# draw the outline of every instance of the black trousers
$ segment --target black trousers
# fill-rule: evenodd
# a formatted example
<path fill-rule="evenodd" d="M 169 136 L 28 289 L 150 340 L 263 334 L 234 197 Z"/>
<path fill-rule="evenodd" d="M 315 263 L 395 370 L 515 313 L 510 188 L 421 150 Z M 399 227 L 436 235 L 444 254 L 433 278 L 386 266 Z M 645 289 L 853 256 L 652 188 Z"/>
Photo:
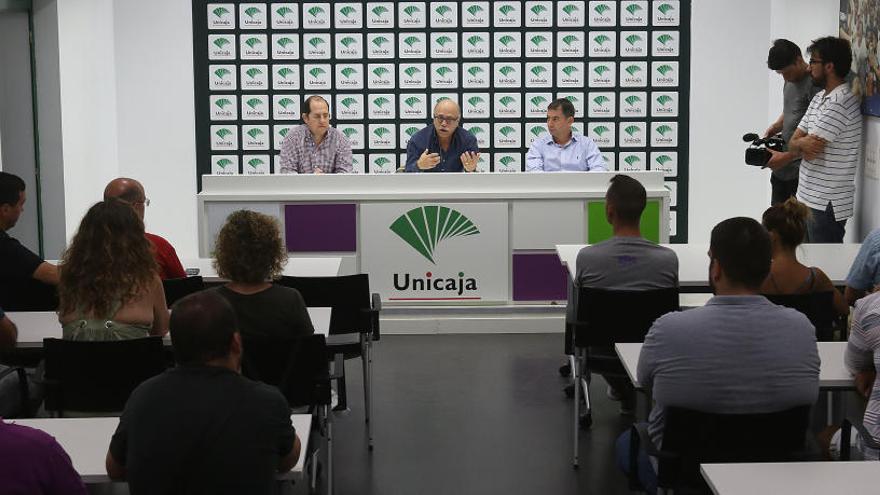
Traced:
<path fill-rule="evenodd" d="M 795 196 L 798 188 L 798 180 L 797 178 L 787 181 L 779 179 L 772 175 L 771 176 L 771 185 L 772 191 L 771 202 L 771 206 L 783 203 L 789 198 Z"/>

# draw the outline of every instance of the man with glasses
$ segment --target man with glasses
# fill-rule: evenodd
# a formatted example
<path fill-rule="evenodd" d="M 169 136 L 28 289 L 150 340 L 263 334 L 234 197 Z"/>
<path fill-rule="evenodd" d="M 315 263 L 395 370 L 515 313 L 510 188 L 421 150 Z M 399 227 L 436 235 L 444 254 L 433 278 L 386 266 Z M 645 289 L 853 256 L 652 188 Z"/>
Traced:
<path fill-rule="evenodd" d="M 569 99 L 561 98 L 554 101 L 548 106 L 547 117 L 547 124 L 549 133 L 543 135 L 533 142 L 528 152 L 526 160 L 526 172 L 587 171 L 607 171 L 605 164 L 598 147 L 589 137 L 573 133 L 571 128 L 574 122 L 575 108 Z"/>
<path fill-rule="evenodd" d="M 433 113 L 433 123 L 424 128 L 412 136 L 407 147 L 406 172 L 475 172 L 479 159 L 479 150 L 476 138 L 473 134 L 459 127 L 460 117 L 460 109 L 457 103 L 449 99 L 440 100 L 435 106 Z"/>
<path fill-rule="evenodd" d="M 810 74 L 815 84 L 823 88 L 812 100 L 789 144 L 790 150 L 797 156 L 802 156 L 797 194 L 797 199 L 810 207 L 812 214 L 807 223 L 809 243 L 842 243 L 847 219 L 853 216 L 855 187 L 854 181 L 861 144 L 862 130 L 861 99 L 854 95 L 845 79 L 851 70 L 852 54 L 848 40 L 834 37 L 826 37 L 813 41 L 806 51 L 812 56 L 809 62 Z"/>
<path fill-rule="evenodd" d="M 764 137 L 781 134 L 786 143 L 790 141 L 799 123 L 816 93 L 820 90 L 814 83 L 810 75 L 810 67 L 803 59 L 800 48 L 794 43 L 785 39 L 776 39 L 769 51 L 767 63 L 769 69 L 774 71 L 781 76 L 785 82 L 783 88 L 783 110 L 781 115 L 765 132 Z M 790 151 L 777 152 L 769 150 L 773 154 L 766 166 L 772 170 L 770 181 L 772 190 L 771 205 L 777 205 L 796 195 L 798 184 L 799 169 L 801 160 Z"/>
<path fill-rule="evenodd" d="M 136 180 L 128 178 L 117 178 L 108 183 L 104 191 L 104 200 L 115 199 L 130 204 L 143 223 L 146 207 L 150 205 L 150 201 L 145 195 L 145 191 L 141 183 Z M 153 253 L 159 268 L 159 275 L 161 279 L 182 278 L 187 276 L 173 246 L 163 237 L 150 233 L 145 233 L 153 248 Z"/>
<path fill-rule="evenodd" d="M 314 95 L 305 100 L 302 115 L 303 125 L 292 128 L 282 143 L 278 172 L 284 174 L 295 174 L 350 173 L 352 169 L 352 157 L 351 144 L 342 132 L 330 126 L 330 114 L 328 102 L 320 96 Z"/>

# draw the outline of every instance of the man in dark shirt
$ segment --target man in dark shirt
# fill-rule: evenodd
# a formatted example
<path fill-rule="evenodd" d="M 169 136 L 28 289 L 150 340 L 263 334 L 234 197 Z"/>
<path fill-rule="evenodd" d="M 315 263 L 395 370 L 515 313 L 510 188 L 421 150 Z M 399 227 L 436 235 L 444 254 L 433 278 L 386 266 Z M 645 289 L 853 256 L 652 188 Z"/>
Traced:
<path fill-rule="evenodd" d="M 59 278 L 57 267 L 45 261 L 39 256 L 25 247 L 16 239 L 8 235 L 7 231 L 15 226 L 22 212 L 26 199 L 25 184 L 19 176 L 0 171 L 0 305 L 9 310 L 17 310 L 28 303 L 29 299 L 37 295 L 51 294 L 51 286 L 57 286 Z"/>
<path fill-rule="evenodd" d="M 476 138 L 473 134 L 459 127 L 460 115 L 460 108 L 455 102 L 449 99 L 443 99 L 435 105 L 433 116 L 433 123 L 412 136 L 407 147 L 406 172 L 475 172 L 479 159 L 479 150 Z"/>
<path fill-rule="evenodd" d="M 197 494 L 276 494 L 275 474 L 290 470 L 299 458 L 301 445 L 292 425 L 288 404 L 279 391 L 267 385 L 249 380 L 239 375 L 242 347 L 233 310 L 223 297 L 213 291 L 202 291 L 183 298 L 173 308 L 170 324 L 172 345 L 178 366 L 141 384 L 129 398 L 109 447 L 106 462 L 108 475 L 115 480 L 127 480 L 132 495 Z"/>

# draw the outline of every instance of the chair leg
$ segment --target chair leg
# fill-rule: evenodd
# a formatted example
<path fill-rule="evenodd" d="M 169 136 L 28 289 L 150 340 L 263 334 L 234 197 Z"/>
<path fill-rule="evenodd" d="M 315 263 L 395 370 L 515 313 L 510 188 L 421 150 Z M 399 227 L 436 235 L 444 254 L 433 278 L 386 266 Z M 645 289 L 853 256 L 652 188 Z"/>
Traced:
<path fill-rule="evenodd" d="M 332 422 L 332 415 L 330 410 L 330 406 L 324 406 L 326 422 L 326 439 L 325 437 L 326 445 L 327 466 L 326 471 L 326 484 L 327 488 L 326 491 L 327 495 L 333 495 L 333 480 L 334 476 L 333 469 L 333 455 Z"/>
<path fill-rule="evenodd" d="M 372 344 L 371 337 L 368 333 L 362 355 L 363 365 L 365 408 L 365 417 L 368 439 L 368 450 L 373 451 L 373 442 L 371 418 L 372 414 Z"/>
<path fill-rule="evenodd" d="M 576 470 L 579 465 L 578 452 L 579 454 L 579 413 L 580 391 L 579 383 L 580 377 L 580 369 L 579 350 L 575 349 L 572 364 L 571 375 L 573 380 L 574 386 L 573 415 L 573 466 Z"/>
<path fill-rule="evenodd" d="M 334 368 L 334 373 L 338 375 L 337 384 L 337 393 L 338 401 L 337 406 L 333 409 L 336 411 L 343 411 L 347 409 L 346 381 L 345 376 L 344 356 L 341 352 L 335 355 Z"/>

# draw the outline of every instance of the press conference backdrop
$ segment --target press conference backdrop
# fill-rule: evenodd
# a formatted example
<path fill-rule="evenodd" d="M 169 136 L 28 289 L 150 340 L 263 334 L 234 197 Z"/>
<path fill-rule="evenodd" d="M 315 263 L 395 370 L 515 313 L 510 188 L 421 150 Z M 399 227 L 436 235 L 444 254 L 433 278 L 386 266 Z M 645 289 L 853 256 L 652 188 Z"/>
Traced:
<path fill-rule="evenodd" d="M 670 220 L 672 242 L 686 242 L 687 227 L 690 1 L 490 1 L 389 2 L 215 2 L 193 0 L 198 188 L 203 174 L 270 174 L 276 171 L 281 142 L 292 127 L 301 124 L 300 109 L 304 99 L 318 93 L 330 103 L 333 123 L 352 143 L 355 173 L 393 173 L 404 161 L 408 138 L 429 123 L 434 103 L 448 97 L 462 106 L 462 126 L 477 137 L 481 151 L 479 171 L 490 173 L 522 173 L 529 145 L 546 131 L 546 106 L 555 98 L 566 97 L 576 106 L 575 130 L 591 137 L 599 146 L 610 169 L 625 171 L 663 170 L 672 193 Z"/>

